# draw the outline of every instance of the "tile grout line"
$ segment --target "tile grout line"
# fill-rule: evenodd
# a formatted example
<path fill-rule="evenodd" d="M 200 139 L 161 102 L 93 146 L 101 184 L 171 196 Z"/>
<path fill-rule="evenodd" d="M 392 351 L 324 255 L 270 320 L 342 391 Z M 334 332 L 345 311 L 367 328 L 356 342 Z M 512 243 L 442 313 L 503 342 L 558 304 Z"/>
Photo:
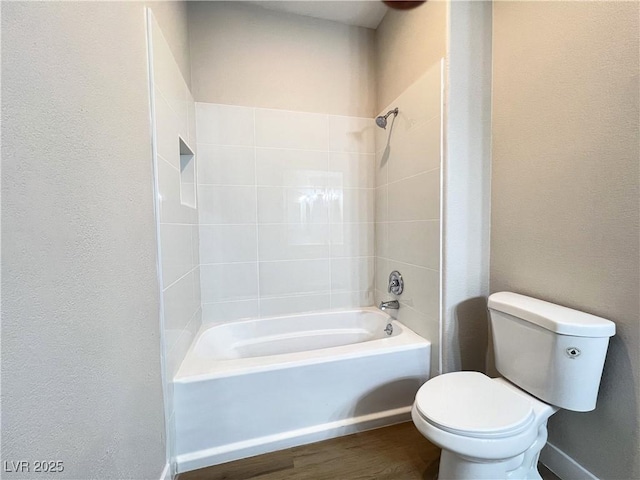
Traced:
<path fill-rule="evenodd" d="M 178 168 L 160 154 L 158 153 L 156 153 L 156 155 L 159 159 L 163 160 L 166 164 L 175 170 L 179 173 L 180 173 L 180 169 Z"/>
<path fill-rule="evenodd" d="M 262 312 L 261 300 L 260 277 L 260 259 L 258 217 L 259 204 L 258 195 L 257 159 L 256 146 L 255 148 L 256 140 L 256 108 L 252 108 L 253 120 L 253 143 L 252 147 L 253 151 L 254 167 L 254 178 L 255 200 L 255 212 L 256 218 L 254 226 L 256 238 L 256 264 L 257 286 L 257 298 L 258 316 L 261 316 Z"/>
<path fill-rule="evenodd" d="M 385 182 L 384 186 L 385 190 L 384 201 L 385 202 L 384 209 L 384 217 L 388 222 L 389 216 L 389 173 L 391 166 L 391 157 L 387 161 L 387 167 L 385 170 Z M 389 244 L 390 232 L 390 228 L 387 224 L 387 226 L 384 233 L 385 237 L 384 244 L 386 249 L 385 254 L 388 254 L 391 248 Z M 391 272 L 385 272 L 382 278 L 384 278 Z M 388 270 L 388 266 L 385 262 L 385 265 Z M 392 132 L 390 129 L 389 136 Z M 395 116 L 394 119 L 395 122 Z"/>
<path fill-rule="evenodd" d="M 253 223 L 201 223 L 197 224 L 172 222 L 160 222 L 160 225 L 187 226 L 207 226 L 211 227 L 226 226 L 242 226 L 247 227 L 255 224 Z M 424 220 L 401 220 L 389 222 L 376 222 L 372 221 L 360 222 L 334 222 L 333 225 L 371 225 L 377 223 L 412 223 L 436 221 L 440 219 L 428 219 Z M 329 222 L 308 223 L 282 222 L 263 222 L 257 225 L 262 226 L 328 226 L 332 224 Z"/>
<path fill-rule="evenodd" d="M 440 169 L 440 165 L 437 167 L 435 167 L 418 173 L 389 182 L 387 180 L 387 185 L 385 186 L 393 185 L 401 182 L 404 181 L 413 179 L 421 175 L 423 175 L 434 172 Z"/>
<path fill-rule="evenodd" d="M 388 257 L 375 257 L 386 261 L 396 263 L 415 268 L 427 270 L 435 273 L 439 273 L 439 270 L 432 268 L 406 262 L 392 258 Z"/>
<path fill-rule="evenodd" d="M 234 104 L 228 104 L 212 102 L 195 102 L 193 103 L 198 103 L 207 106 L 242 109 L 252 108 L 256 110 L 259 110 L 275 112 L 290 113 L 305 115 L 325 116 L 329 117 L 348 118 L 352 118 L 364 120 L 374 121 L 375 117 L 363 116 L 358 116 L 335 114 L 329 113 L 313 112 L 302 110 L 297 110 L 263 107 L 250 107 Z"/>
<path fill-rule="evenodd" d="M 173 344 L 171 345 L 167 351 L 167 355 L 170 355 L 177 346 L 180 340 L 185 334 L 189 332 L 189 327 L 196 317 L 198 312 L 202 310 L 202 303 L 197 310 L 193 313 L 183 329 L 175 340 Z M 202 325 L 202 320 L 201 323 Z"/>
<path fill-rule="evenodd" d="M 377 187 L 340 186 L 326 185 L 273 185 L 259 184 L 255 185 L 249 184 L 243 184 L 205 183 L 199 182 L 197 186 L 216 187 L 239 187 L 250 188 L 255 186 L 257 188 L 269 188 L 292 189 L 315 189 L 338 190 L 376 190 Z M 177 167 L 172 165 L 173 169 Z M 427 173 L 426 171 L 421 173 Z"/>
<path fill-rule="evenodd" d="M 328 290 L 314 290 L 306 292 L 295 292 L 287 294 L 280 294 L 272 296 L 265 296 L 264 299 L 272 300 L 273 299 L 284 299 L 297 298 L 309 296 L 324 296 L 329 295 L 330 291 Z M 256 301 L 258 297 L 247 297 L 245 298 L 238 298 L 226 300 L 220 300 L 205 302 L 202 305 L 210 305 L 232 303 L 238 303 Z M 342 294 L 355 293 L 363 293 L 375 290 L 375 288 L 371 288 L 369 289 L 342 290 L 336 292 Z"/>
<path fill-rule="evenodd" d="M 444 225 L 444 217 L 446 209 L 445 201 L 445 187 L 447 168 L 445 164 L 444 148 L 445 134 L 444 130 L 445 112 L 445 70 L 444 59 L 440 59 L 440 107 L 439 164 L 440 168 L 439 177 L 439 217 L 443 220 L 439 222 L 439 249 L 438 253 L 439 257 L 439 292 L 438 330 L 438 361 L 437 372 L 442 373 L 444 361 L 443 353 L 444 325 L 444 304 L 445 300 L 444 279 L 445 246 L 444 241 L 445 230 Z"/>
<path fill-rule="evenodd" d="M 361 259 L 374 258 L 374 255 L 356 255 L 352 256 L 346 256 L 336 257 L 332 256 L 324 257 L 309 258 L 287 259 L 265 260 L 260 260 L 259 263 L 274 263 L 293 262 L 297 262 L 333 260 L 342 260 L 344 261 L 356 259 Z M 250 262 L 227 262 L 231 264 L 236 263 L 254 263 L 249 261 Z"/>
<path fill-rule="evenodd" d="M 314 290 L 313 291 L 303 292 L 295 292 L 288 294 L 280 294 L 272 296 L 267 296 L 262 299 L 264 300 L 282 300 L 302 298 L 309 297 L 330 296 L 330 290 Z M 258 297 L 249 297 L 245 298 L 237 298 L 226 300 L 216 300 L 203 303 L 203 305 L 211 305 L 234 304 L 257 301 Z M 369 289 L 361 290 L 340 290 L 334 293 L 337 294 L 352 294 L 356 293 L 361 294 L 368 293 L 372 293 L 376 290 L 373 287 Z M 361 308 L 359 307 L 350 307 L 343 307 L 345 308 Z M 198 312 L 196 311 L 194 315 Z"/>
<path fill-rule="evenodd" d="M 347 155 L 370 156 L 375 156 L 377 152 L 368 152 L 344 150 L 318 149 L 283 147 L 260 146 L 241 144 L 223 144 L 207 142 L 197 142 L 206 146 L 211 146 L 223 148 L 244 148 L 249 149 L 249 148 L 269 150 L 280 150 L 302 152 L 308 152 L 323 153 L 327 152 L 331 155 Z"/>
<path fill-rule="evenodd" d="M 187 272 L 171 283 L 162 290 L 163 293 L 183 279 L 188 275 L 192 273 L 195 270 L 201 266 L 197 265 L 193 267 Z"/>
<path fill-rule="evenodd" d="M 332 230 L 331 223 L 332 217 L 331 210 L 331 204 L 329 203 L 328 213 L 327 217 L 329 222 L 329 258 L 328 262 L 329 268 L 329 308 L 332 308 L 334 300 L 333 301 L 332 266 Z M 327 169 L 327 183 L 329 183 L 330 177 L 330 161 L 331 155 L 329 146 L 330 142 L 329 138 L 330 136 L 330 122 L 329 115 L 325 115 L 326 143 L 327 151 L 326 155 Z"/>

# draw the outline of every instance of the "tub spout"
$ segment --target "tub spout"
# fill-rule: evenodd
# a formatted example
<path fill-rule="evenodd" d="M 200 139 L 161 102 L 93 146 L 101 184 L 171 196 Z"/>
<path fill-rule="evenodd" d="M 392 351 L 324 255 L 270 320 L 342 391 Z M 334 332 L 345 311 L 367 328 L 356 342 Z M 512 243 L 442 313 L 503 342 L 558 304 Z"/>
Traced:
<path fill-rule="evenodd" d="M 390 300 L 392 301 L 381 302 L 379 308 L 379 309 L 383 311 L 387 309 L 392 309 L 396 310 L 399 309 L 399 301 L 397 300 Z"/>

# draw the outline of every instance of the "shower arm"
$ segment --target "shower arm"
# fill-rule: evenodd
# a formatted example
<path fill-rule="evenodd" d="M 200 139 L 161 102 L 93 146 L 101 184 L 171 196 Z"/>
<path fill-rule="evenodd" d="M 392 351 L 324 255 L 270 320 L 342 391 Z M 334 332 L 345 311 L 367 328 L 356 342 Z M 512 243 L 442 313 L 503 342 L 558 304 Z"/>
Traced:
<path fill-rule="evenodd" d="M 399 110 L 397 106 L 395 109 L 388 111 L 384 117 L 385 119 L 389 117 L 392 114 L 394 114 L 394 116 L 397 116 L 399 112 Z"/>

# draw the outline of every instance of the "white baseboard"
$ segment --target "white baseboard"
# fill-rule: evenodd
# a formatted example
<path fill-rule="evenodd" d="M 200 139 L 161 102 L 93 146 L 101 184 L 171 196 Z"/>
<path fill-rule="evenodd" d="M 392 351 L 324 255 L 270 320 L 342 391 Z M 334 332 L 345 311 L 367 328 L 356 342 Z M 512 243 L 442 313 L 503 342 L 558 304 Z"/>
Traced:
<path fill-rule="evenodd" d="M 168 464 L 167 462 L 162 472 L 159 480 L 172 480 L 171 475 L 171 471 L 169 462 Z"/>
<path fill-rule="evenodd" d="M 563 480 L 599 480 L 598 478 L 553 444 L 547 443 L 540 453 L 540 460 L 546 467 Z"/>

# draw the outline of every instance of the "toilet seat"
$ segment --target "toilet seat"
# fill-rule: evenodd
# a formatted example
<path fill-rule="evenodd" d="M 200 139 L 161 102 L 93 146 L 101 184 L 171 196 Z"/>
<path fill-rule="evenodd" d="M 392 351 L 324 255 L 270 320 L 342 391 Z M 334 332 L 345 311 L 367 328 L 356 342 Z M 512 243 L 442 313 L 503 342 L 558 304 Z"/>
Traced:
<path fill-rule="evenodd" d="M 465 437 L 495 439 L 515 436 L 529 428 L 535 419 L 532 403 L 522 396 L 479 372 L 455 372 L 438 376 L 430 380 L 421 387 L 416 396 L 415 404 L 416 410 L 422 418 L 433 426 L 447 432 Z"/>

